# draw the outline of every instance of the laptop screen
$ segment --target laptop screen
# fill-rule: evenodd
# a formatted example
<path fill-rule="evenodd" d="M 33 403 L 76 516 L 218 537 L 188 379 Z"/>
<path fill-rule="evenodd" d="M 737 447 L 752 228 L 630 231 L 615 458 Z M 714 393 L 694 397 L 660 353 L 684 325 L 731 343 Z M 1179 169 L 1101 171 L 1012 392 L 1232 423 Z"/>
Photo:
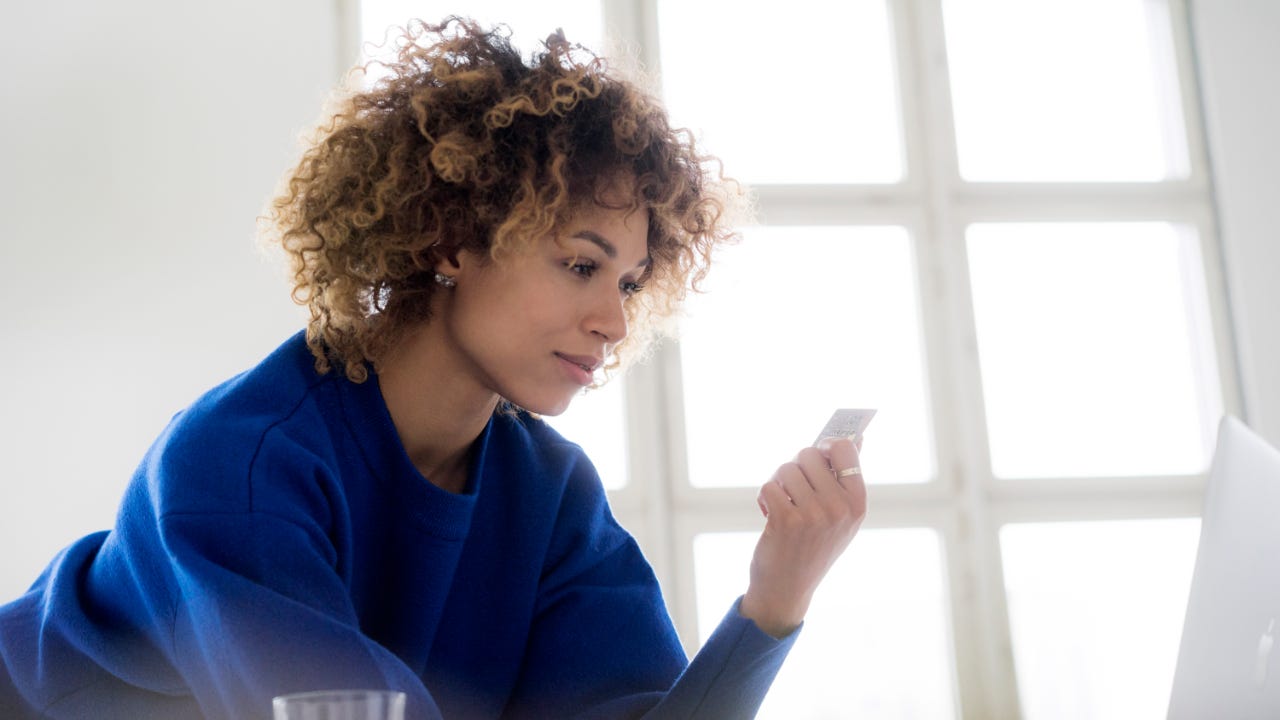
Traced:
<path fill-rule="evenodd" d="M 1205 493 L 1200 539 L 1168 712 L 1170 720 L 1210 718 L 1252 719 L 1280 717 L 1280 648 L 1276 639 L 1280 634 L 1280 459 L 1280 453 L 1238 420 L 1227 415 L 1219 425 L 1218 442 Z"/>

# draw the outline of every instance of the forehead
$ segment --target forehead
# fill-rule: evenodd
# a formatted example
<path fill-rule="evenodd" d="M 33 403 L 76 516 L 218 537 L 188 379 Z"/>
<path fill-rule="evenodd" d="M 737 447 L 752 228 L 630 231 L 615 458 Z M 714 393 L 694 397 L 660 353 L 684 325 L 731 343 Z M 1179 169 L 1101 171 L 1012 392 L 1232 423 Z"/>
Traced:
<path fill-rule="evenodd" d="M 649 213 L 646 209 L 637 207 L 603 207 L 594 203 L 578 208 L 567 220 L 558 236 L 562 238 L 587 240 L 599 245 L 611 256 L 618 255 L 625 259 L 630 256 L 647 256 L 649 228 Z"/>
<path fill-rule="evenodd" d="M 586 201 L 574 205 L 566 215 L 564 225 L 571 226 L 592 223 L 599 223 L 647 227 L 649 222 L 649 212 L 647 208 L 632 202 L 612 204 L 604 204 L 592 201 Z"/>

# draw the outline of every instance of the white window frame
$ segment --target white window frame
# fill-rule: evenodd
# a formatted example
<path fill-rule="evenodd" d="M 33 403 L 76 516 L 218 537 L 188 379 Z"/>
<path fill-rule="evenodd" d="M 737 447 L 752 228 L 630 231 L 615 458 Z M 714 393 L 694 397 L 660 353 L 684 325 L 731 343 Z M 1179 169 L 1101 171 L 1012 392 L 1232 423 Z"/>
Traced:
<path fill-rule="evenodd" d="M 1195 517 L 1199 514 L 1205 476 L 1050 479 L 1031 482 L 996 479 L 991 470 L 964 239 L 965 226 L 975 222 L 1168 221 L 1193 227 L 1199 239 L 1221 399 L 1226 413 L 1242 411 L 1188 25 L 1185 2 L 1170 0 L 1175 57 L 1190 165 L 1187 179 L 1144 183 L 978 183 L 962 180 L 957 167 L 940 0 L 888 0 L 899 74 L 906 161 L 906 179 L 894 185 L 754 185 L 762 223 L 782 225 L 852 224 L 904 226 L 914 239 L 938 475 L 936 482 L 919 485 L 872 485 L 867 528 L 931 528 L 941 535 L 948 577 L 959 714 L 964 717 L 1016 717 L 1020 715 L 998 532 L 1007 523 Z M 692 542 L 698 533 L 760 529 L 754 489 L 692 488 L 687 475 L 678 349 L 669 343 L 627 377 L 632 478 L 641 479 L 611 495 L 618 518 L 635 530 L 661 579 L 682 638 L 691 651 L 698 643 Z M 606 24 L 638 49 L 642 65 L 659 75 L 656 1 L 604 0 Z"/>
<path fill-rule="evenodd" d="M 1007 523 L 1193 517 L 1199 515 L 1205 475 L 1163 477 L 1065 478 L 1029 482 L 996 479 L 991 470 L 964 239 L 965 226 L 975 222 L 1164 221 L 1193 226 L 1199 238 L 1223 411 L 1243 415 L 1242 397 L 1191 42 L 1188 0 L 1168 0 L 1189 162 L 1187 179 L 1144 183 L 978 183 L 961 180 L 957 167 L 940 0 L 887 0 L 894 37 L 906 158 L 906 179 L 892 185 L 755 185 L 762 223 L 784 225 L 893 225 L 906 228 L 913 239 L 921 292 L 920 305 L 938 480 L 918 485 L 872 485 L 867 528 L 930 528 L 940 533 L 949 592 L 958 714 L 963 717 L 1018 717 L 1020 713 L 998 534 Z M 698 646 L 692 539 L 701 532 L 759 530 L 761 523 L 755 501 L 756 488 L 694 488 L 688 480 L 678 348 L 667 342 L 625 378 L 630 483 L 609 494 L 614 513 L 636 536 L 657 574 L 683 642 L 691 652 Z M 605 25 L 654 76 L 660 76 L 656 0 L 601 0 Z M 338 0 L 340 57 L 357 57 L 359 0 Z M 762 483 L 772 468 L 761 468 Z"/>

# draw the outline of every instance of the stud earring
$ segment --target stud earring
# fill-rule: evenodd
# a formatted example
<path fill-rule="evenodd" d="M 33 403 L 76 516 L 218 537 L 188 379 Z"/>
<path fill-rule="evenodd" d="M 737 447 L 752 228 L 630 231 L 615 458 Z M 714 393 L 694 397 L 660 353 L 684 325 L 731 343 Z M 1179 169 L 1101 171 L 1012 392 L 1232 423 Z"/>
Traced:
<path fill-rule="evenodd" d="M 453 289 L 456 285 L 456 279 L 452 277 L 438 272 L 434 274 L 434 281 L 438 284 L 447 289 Z"/>

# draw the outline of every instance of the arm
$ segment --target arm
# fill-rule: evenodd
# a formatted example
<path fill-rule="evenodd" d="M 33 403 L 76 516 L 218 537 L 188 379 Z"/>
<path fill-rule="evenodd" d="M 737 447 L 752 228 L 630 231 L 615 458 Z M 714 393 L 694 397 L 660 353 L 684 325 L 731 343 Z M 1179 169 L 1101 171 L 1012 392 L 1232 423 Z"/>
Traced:
<path fill-rule="evenodd" d="M 750 619 L 741 614 L 736 603 L 688 666 L 652 574 L 634 544 L 630 542 L 579 578 L 537 615 L 531 634 L 526 668 L 504 718 L 610 718 L 701 718 L 713 720 L 753 717 L 798 633 L 779 640 L 765 633 Z M 636 581 L 618 584 L 619 572 L 630 568 Z"/>
<path fill-rule="evenodd" d="M 157 520 L 155 510 L 166 503 L 147 490 L 156 488 L 141 475 L 127 493 L 115 531 L 88 536 L 59 555 L 29 593 L 0 610 L 0 675 L 12 676 L 13 692 L 0 685 L 0 717 L 137 718 L 200 717 L 251 720 L 270 717 L 272 696 L 293 691 L 358 685 L 402 689 L 411 696 L 410 718 L 439 718 L 432 699 L 406 664 L 360 631 L 348 592 L 335 563 L 338 554 L 318 522 L 247 510 L 214 512 L 170 511 Z M 217 494 L 211 483 L 200 486 L 201 495 Z"/>
<path fill-rule="evenodd" d="M 644 717 L 653 719 L 682 718 L 717 720 L 724 718 L 751 718 L 755 716 L 775 677 L 799 633 L 798 627 L 785 637 L 776 638 L 766 633 L 752 620 L 741 613 L 739 599 L 729 611 L 661 702 Z"/>
<path fill-rule="evenodd" d="M 732 608 L 660 705 L 648 717 L 753 718 L 796 638 L 816 587 L 859 530 L 866 508 L 866 492 L 859 466 L 858 446 L 846 438 L 802 450 L 793 462 L 782 465 L 761 491 L 760 506 L 767 519 L 753 557 L 747 593 Z M 833 470 L 859 468 L 859 472 L 839 479 Z"/>
<path fill-rule="evenodd" d="M 291 692 L 346 687 L 394 688 L 409 694 L 410 718 L 440 718 L 439 710 L 419 678 L 396 656 L 362 633 L 347 591 L 332 564 L 331 549 L 311 531 L 288 520 L 261 513 L 221 516 L 168 516 L 162 523 L 182 599 L 175 610 L 172 659 L 207 718 L 245 719 L 269 717 L 272 696 Z"/>
<path fill-rule="evenodd" d="M 451 573 L 461 542 L 415 537 L 412 572 L 362 539 L 395 521 L 370 509 L 352 493 L 369 492 L 369 482 L 344 483 L 343 476 L 364 471 L 358 463 L 342 464 L 316 422 L 299 422 L 262 433 L 252 424 L 237 438 L 238 425 L 203 427 L 177 436 L 147 467 L 149 493 L 133 506 L 141 521 L 126 520 L 132 513 L 122 513 L 130 562 L 163 562 L 172 599 L 169 657 L 206 717 L 245 720 L 270 717 L 272 696 L 285 693 L 349 687 L 390 688 L 407 692 L 409 718 L 439 718 L 441 713 L 413 667 L 368 634 L 367 612 L 354 594 L 355 589 L 410 576 L 420 594 L 442 597 L 447 583 L 436 582 L 442 573 Z"/>
<path fill-rule="evenodd" d="M 691 664 L 687 664 L 652 572 L 632 539 L 613 521 L 593 470 L 589 476 L 570 481 L 571 489 L 561 507 L 532 622 L 525 665 L 504 717 L 653 718 L 732 718 L 753 716 L 795 639 L 794 627 L 781 638 L 768 634 L 735 603 Z"/>

